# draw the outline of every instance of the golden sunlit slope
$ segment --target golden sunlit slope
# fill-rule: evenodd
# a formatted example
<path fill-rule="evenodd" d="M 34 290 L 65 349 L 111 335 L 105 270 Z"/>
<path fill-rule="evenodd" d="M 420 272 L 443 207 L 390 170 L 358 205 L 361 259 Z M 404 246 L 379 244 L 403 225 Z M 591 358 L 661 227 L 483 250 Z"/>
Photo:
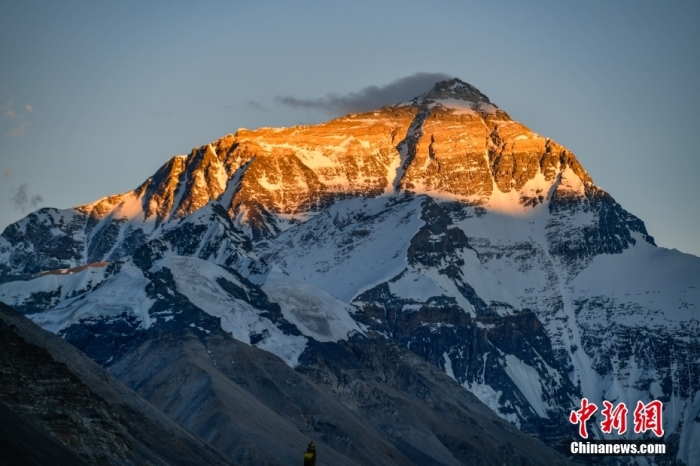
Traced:
<path fill-rule="evenodd" d="M 373 197 L 404 192 L 422 193 L 479 203 L 488 208 L 517 212 L 543 201 L 547 196 L 559 173 L 569 167 L 579 183 L 590 184 L 591 179 L 570 151 L 514 121 L 472 86 L 456 79 L 438 83 L 431 91 L 408 102 L 365 113 L 348 115 L 319 125 L 278 128 L 243 129 L 192 151 L 189 155 L 173 157 L 152 177 L 131 193 L 106 198 L 77 209 L 98 221 L 108 216 L 115 219 L 136 220 L 157 225 L 168 219 L 185 217 L 214 199 L 220 202 L 243 229 L 256 225 L 255 239 L 275 234 L 290 222 L 301 220 L 338 200 L 351 197 Z"/>

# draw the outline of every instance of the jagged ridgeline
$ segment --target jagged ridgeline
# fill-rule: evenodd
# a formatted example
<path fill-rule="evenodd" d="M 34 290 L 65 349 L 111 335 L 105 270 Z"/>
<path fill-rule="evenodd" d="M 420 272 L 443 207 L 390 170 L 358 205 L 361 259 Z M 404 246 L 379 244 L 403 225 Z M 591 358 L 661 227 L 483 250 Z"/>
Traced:
<path fill-rule="evenodd" d="M 359 464 L 500 464 L 519 460 L 542 464 L 565 460 L 530 436 L 558 449 L 577 435 L 567 416 L 583 396 L 595 403 L 662 400 L 668 454 L 654 459 L 657 464 L 698 464 L 700 439 L 700 258 L 656 246 L 643 223 L 594 183 L 572 152 L 513 120 L 472 85 L 453 78 L 413 100 L 307 127 L 244 129 L 171 160 L 136 189 L 69 210 L 42 209 L 7 227 L 0 238 L 0 298 L 46 329 L 59 334 L 174 419 L 234 459 L 258 464 L 290 457 L 313 439 L 320 450 Z M 266 423 L 285 425 L 295 447 L 265 448 Z M 253 411 L 239 415 L 243 398 L 257 400 Z M 619 438 L 600 431 L 599 424 L 588 427 L 596 438 Z M 483 404 L 492 417 L 480 418 Z"/>

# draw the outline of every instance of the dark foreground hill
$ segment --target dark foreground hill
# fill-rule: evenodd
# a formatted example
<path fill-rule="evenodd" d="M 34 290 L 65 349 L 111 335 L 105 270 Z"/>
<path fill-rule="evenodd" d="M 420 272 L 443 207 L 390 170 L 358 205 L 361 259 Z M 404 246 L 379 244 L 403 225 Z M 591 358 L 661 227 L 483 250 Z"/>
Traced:
<path fill-rule="evenodd" d="M 42 329 L 12 309 L 0 303 L 0 427 L 0 465 L 70 465 L 93 464 L 128 465 L 223 465 L 234 464 L 210 446 L 171 420 L 62 339 Z"/>

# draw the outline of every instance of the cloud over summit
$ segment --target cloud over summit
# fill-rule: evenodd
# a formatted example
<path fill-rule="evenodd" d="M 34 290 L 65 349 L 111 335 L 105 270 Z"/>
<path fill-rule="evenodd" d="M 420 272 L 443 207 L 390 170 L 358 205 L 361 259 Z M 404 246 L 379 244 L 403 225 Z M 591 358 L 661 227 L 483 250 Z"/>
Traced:
<path fill-rule="evenodd" d="M 432 89 L 435 83 L 452 77 L 443 73 L 426 73 L 420 72 L 398 79 L 384 86 L 368 86 L 358 91 L 345 94 L 329 94 L 321 98 L 309 99 L 298 98 L 291 96 L 277 96 L 275 100 L 279 103 L 294 108 L 326 111 L 338 115 L 367 111 L 409 100 Z"/>

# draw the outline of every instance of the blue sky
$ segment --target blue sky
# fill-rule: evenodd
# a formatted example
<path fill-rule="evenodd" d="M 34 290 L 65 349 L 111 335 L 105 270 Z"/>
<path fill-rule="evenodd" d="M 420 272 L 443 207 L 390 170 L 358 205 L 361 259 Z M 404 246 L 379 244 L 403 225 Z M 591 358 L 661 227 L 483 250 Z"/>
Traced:
<path fill-rule="evenodd" d="M 0 12 L 0 229 L 38 207 L 69 207 L 135 188 L 173 155 L 181 154 L 242 127 L 283 126 L 320 122 L 335 116 L 329 111 L 293 108 L 279 103 L 280 95 L 312 100 L 332 93 L 347 94 L 371 85 L 382 86 L 418 72 L 454 75 L 476 86 L 515 119 L 572 150 L 597 183 L 629 211 L 641 218 L 659 245 L 700 255 L 700 187 L 700 153 L 695 138 L 700 119 L 700 2 L 589 1 L 585 2 L 456 1 L 346 2 L 147 2 L 55 2 L 41 1 L 1 2 Z"/>

